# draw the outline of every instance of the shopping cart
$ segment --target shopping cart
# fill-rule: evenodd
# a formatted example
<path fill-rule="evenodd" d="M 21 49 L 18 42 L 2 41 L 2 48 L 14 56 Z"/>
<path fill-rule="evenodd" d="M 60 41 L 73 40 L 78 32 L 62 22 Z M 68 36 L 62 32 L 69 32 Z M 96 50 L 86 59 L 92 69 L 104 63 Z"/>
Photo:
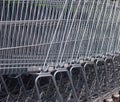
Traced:
<path fill-rule="evenodd" d="M 119 90 L 120 78 L 119 72 L 120 62 L 120 54 L 119 50 L 120 40 L 120 0 L 1 0 L 0 3 L 0 102 L 101 102 L 108 96 L 110 96 L 114 93 L 113 90 Z"/>

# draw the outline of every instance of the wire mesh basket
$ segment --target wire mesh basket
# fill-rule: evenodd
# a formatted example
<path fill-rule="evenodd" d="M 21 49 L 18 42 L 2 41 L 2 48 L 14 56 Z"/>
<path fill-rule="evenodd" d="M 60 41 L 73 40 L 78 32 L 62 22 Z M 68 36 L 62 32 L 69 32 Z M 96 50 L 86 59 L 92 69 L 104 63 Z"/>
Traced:
<path fill-rule="evenodd" d="M 99 99 L 95 102 L 103 101 L 103 95 L 119 87 L 120 81 L 119 71 L 120 59 L 119 51 L 120 39 L 120 0 L 0 0 L 0 102 L 93 102 L 97 99 Z"/>

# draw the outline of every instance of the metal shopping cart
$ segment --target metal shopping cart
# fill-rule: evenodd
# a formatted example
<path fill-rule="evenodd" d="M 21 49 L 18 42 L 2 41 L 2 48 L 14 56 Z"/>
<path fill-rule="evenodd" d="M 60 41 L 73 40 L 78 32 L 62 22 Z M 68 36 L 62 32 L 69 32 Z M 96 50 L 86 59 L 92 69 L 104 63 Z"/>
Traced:
<path fill-rule="evenodd" d="M 0 0 L 0 102 L 103 102 L 106 97 L 110 96 L 111 97 L 115 92 L 119 90 L 120 78 L 119 72 L 120 62 L 120 54 L 119 50 L 120 40 L 120 0 Z M 113 96 L 113 101 L 115 99 Z"/>

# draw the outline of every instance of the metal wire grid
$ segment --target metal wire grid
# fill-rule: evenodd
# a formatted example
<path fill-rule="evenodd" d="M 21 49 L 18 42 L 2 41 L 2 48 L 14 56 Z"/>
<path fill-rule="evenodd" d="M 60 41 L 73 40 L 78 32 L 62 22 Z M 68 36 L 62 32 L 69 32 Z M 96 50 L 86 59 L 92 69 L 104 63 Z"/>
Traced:
<path fill-rule="evenodd" d="M 85 101 L 93 102 L 93 100 L 102 95 L 103 95 L 118 86 L 119 86 L 120 81 L 119 72 L 119 56 L 113 56 L 114 62 L 113 64 L 112 58 L 107 57 L 107 59 L 99 58 L 96 60 L 95 58 L 95 64 L 91 61 L 90 60 L 85 63 L 77 64 L 73 64 L 71 68 L 70 66 L 70 75 L 72 78 L 72 79 L 77 95 L 78 96 L 80 101 L 86 100 Z M 20 77 L 21 79 L 22 77 L 24 88 L 25 86 L 25 91 L 24 89 L 21 85 L 20 80 L 18 75 L 18 77 L 12 76 L 3 76 L 0 78 L 4 77 L 5 82 L 8 83 L 7 86 L 7 87 L 10 92 L 7 97 L 7 99 L 5 98 L 5 101 L 15 102 L 17 101 L 21 102 L 24 101 L 29 102 L 33 102 L 38 100 L 36 92 L 34 86 L 34 82 L 36 74 L 30 75 L 28 73 L 28 76 L 24 74 Z M 45 76 L 38 80 L 38 84 L 41 98 L 42 102 L 45 102 L 49 100 L 50 102 L 54 102 L 57 100 L 61 102 L 58 97 L 59 97 L 56 91 L 54 84 L 49 76 L 49 73 L 42 73 L 46 75 Z M 57 85 L 61 94 L 63 99 L 64 99 L 63 102 L 74 102 L 73 93 L 71 86 L 70 81 L 65 71 L 61 72 L 60 70 L 60 73 L 57 74 L 57 76 L 53 73 L 56 78 Z M 6 92 L 3 85 L 2 92 L 5 92 Z M 8 94 L 3 94 L 1 102 L 3 99 L 3 95 L 4 97 Z M 11 97 L 12 99 L 14 101 L 11 101 Z M 63 67 L 62 70 L 65 70 Z M 42 74 L 41 72 L 40 76 Z M 114 74 L 113 72 L 114 70 Z M 13 83 L 14 81 L 14 85 Z"/>
<path fill-rule="evenodd" d="M 49 65 L 55 65 L 55 69 L 59 65 L 61 66 L 63 62 L 68 62 L 72 63 L 73 61 L 77 61 L 81 56 L 86 57 L 93 55 L 110 53 L 114 53 L 115 51 L 119 50 L 119 28 L 120 16 L 119 12 L 120 8 L 119 5 L 119 1 L 115 1 L 103 0 L 100 1 L 96 0 L 91 1 L 91 0 L 86 1 L 76 0 L 51 1 L 37 0 L 29 0 L 25 1 L 25 0 L 20 1 L 12 0 L 14 1 L 8 0 L 0 1 L 1 8 L 0 11 L 1 18 L 0 25 L 0 61 L 1 75 L 18 74 L 29 71 L 31 69 L 37 71 L 42 68 L 44 71 L 48 69 Z M 93 92 L 97 89 L 91 89 L 96 88 L 97 80 L 94 78 L 95 70 L 89 70 L 92 68 L 88 68 L 88 70 L 80 71 L 85 74 L 80 76 L 83 80 L 83 86 L 79 83 L 81 87 L 77 95 L 80 94 L 79 99 L 89 100 L 92 97 L 99 97 Z M 75 101 L 75 97 L 74 89 L 72 83 L 74 84 L 74 80 L 71 84 L 69 77 L 67 79 L 61 73 L 56 83 L 59 87 L 60 92 L 63 96 L 62 95 L 64 101 L 71 101 L 71 100 Z M 48 84 L 39 89 L 41 92 L 42 101 L 48 102 L 46 101 L 48 100 L 52 102 L 58 100 L 59 101 L 57 94 L 60 94 L 52 89 L 53 89 L 55 83 L 51 82 L 51 78 L 47 83 L 44 78 L 44 81 Z M 25 98 L 21 98 L 25 101 L 31 102 L 37 101 L 33 94 L 37 95 L 34 86 L 30 88 L 27 94 L 24 86 L 23 86 L 21 88 L 23 94 Z M 7 85 L 5 89 L 3 86 L 3 91 L 4 90 L 10 90 L 7 93 L 7 99 L 5 98 L 8 102 L 11 101 L 11 91 Z M 27 85 L 19 81 L 22 79 L 17 76 L 13 77 L 16 81 L 15 85 Z M 6 83 L 10 80 L 9 84 L 15 81 L 11 81 L 11 76 L 6 79 L 4 75 L 2 81 L 4 87 L 5 86 L 4 82 Z M 21 94 L 20 87 L 18 87 L 19 90 L 17 98 L 13 101 L 23 101 L 18 97 L 22 95 Z M 103 76 L 102 79 L 102 88 L 104 88 L 105 81 L 104 78 L 106 75 L 106 73 L 101 72 Z M 85 96 L 86 92 L 85 87 L 87 86 L 87 97 Z M 108 76 L 112 80 L 113 76 Z M 61 88 L 65 88 L 65 93 Z M 31 90 L 32 95 L 28 95 Z M 28 96 L 27 98 L 25 97 L 26 93 Z M 35 78 L 31 79 L 35 81 Z M 103 89 L 99 89 L 104 92 Z M 77 87 L 75 85 L 75 90 Z M 90 95 L 91 92 L 93 96 Z M 30 80 L 28 76 L 28 80 Z M 75 82 L 79 80 L 75 80 Z M 16 88 L 15 86 L 12 88 Z M 99 70 L 104 71 L 105 70 Z"/>
<path fill-rule="evenodd" d="M 1 3 L 1 19 L 0 23 L 1 27 L 1 41 L 1 47 L 0 51 L 2 58 L 9 58 L 13 60 L 13 55 L 15 59 L 15 61 L 18 60 L 30 59 L 34 59 L 38 58 L 38 66 L 40 62 L 40 64 L 45 66 L 47 64 L 53 62 L 57 64 L 62 62 L 67 61 L 74 59 L 78 59 L 81 56 L 86 56 L 109 52 L 113 49 L 113 53 L 115 48 L 111 48 L 116 44 L 118 40 L 119 18 L 119 8 L 118 3 L 114 2 L 110 4 L 110 1 L 104 1 L 106 0 L 100 1 L 73 1 L 75 0 L 53 2 L 45 3 L 48 2 L 38 0 L 32 1 L 14 1 L 16 0 L 10 1 L 6 1 L 2 0 Z M 37 62 L 32 64 L 32 63 L 28 61 L 28 64 L 37 65 Z M 112 41 L 114 43 L 109 43 Z M 25 62 L 24 60 L 21 64 Z"/>

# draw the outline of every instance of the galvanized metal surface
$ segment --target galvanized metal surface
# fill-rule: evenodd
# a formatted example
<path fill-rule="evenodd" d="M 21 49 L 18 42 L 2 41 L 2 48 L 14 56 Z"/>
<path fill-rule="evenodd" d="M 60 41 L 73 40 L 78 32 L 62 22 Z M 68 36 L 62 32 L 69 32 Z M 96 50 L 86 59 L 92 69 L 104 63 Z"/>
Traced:
<path fill-rule="evenodd" d="M 118 87 L 120 83 L 119 69 L 120 61 L 118 52 L 116 56 L 115 52 L 118 51 L 119 53 L 120 46 L 120 1 L 108 0 L 1 0 L 0 3 L 0 101 L 3 102 L 64 102 L 92 102 L 97 99 L 104 99 L 103 96 Z"/>

